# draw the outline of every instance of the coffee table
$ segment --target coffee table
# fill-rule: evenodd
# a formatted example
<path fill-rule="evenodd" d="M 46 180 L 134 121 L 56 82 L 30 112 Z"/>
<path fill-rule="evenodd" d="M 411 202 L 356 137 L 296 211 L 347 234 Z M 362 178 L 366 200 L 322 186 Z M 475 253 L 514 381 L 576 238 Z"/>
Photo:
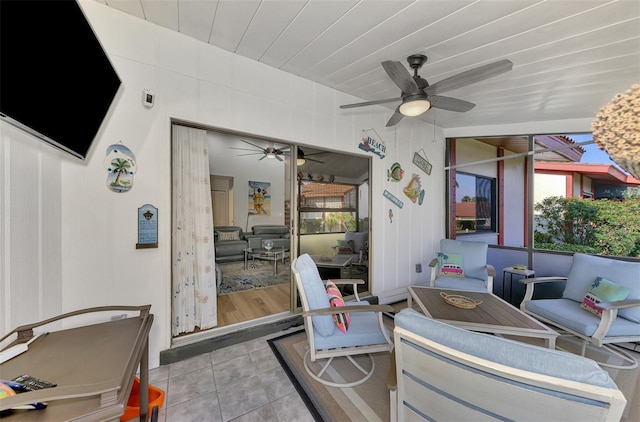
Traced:
<path fill-rule="evenodd" d="M 351 278 L 351 266 L 352 258 L 348 256 L 342 255 L 329 256 L 317 255 L 310 255 L 310 256 L 318 268 L 332 268 L 340 270 L 341 278 Z M 348 270 L 348 274 L 343 274 L 344 270 Z"/>
<path fill-rule="evenodd" d="M 251 257 L 252 261 L 258 259 L 270 261 L 274 261 L 274 275 L 277 275 L 277 262 L 280 261 L 284 264 L 285 258 L 289 257 L 289 252 L 284 248 L 274 248 L 270 250 L 263 248 L 244 248 L 245 258 L 245 263 L 244 268 L 247 269 L 248 267 L 248 258 Z"/>
<path fill-rule="evenodd" d="M 455 290 L 416 286 L 409 286 L 408 308 L 412 308 L 412 300 L 414 300 L 424 314 L 429 317 L 467 330 L 494 334 L 538 338 L 544 339 L 547 348 L 555 348 L 555 342 L 559 334 L 492 293 Z M 483 302 L 472 309 L 463 309 L 447 304 L 439 292 L 444 292 L 448 294 L 460 295 Z"/>

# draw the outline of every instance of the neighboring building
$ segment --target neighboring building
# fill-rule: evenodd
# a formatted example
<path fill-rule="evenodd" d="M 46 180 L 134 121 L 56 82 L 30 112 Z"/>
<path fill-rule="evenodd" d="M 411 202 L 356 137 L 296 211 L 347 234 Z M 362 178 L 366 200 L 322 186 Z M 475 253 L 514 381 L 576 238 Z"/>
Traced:
<path fill-rule="evenodd" d="M 624 172 L 614 165 L 604 164 L 593 164 L 569 162 L 544 162 L 536 161 L 534 165 L 535 174 L 534 185 L 534 199 L 536 203 L 549 196 L 573 197 L 598 199 L 611 198 L 620 199 L 627 188 L 640 186 L 640 181 Z"/>

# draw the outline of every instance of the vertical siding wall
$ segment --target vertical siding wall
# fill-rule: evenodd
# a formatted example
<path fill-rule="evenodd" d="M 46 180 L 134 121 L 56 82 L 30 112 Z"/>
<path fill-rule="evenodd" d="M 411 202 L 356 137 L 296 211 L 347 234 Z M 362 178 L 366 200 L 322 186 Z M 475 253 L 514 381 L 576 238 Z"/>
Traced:
<path fill-rule="evenodd" d="M 61 164 L 64 154 L 10 125 L 0 121 L 0 162 L 5 163 L 0 171 L 0 213 L 2 224 L 0 228 L 0 304 L 1 332 L 5 333 L 18 326 L 54 316 L 62 312 L 61 281 L 61 213 L 62 207 L 61 184 Z"/>
<path fill-rule="evenodd" d="M 417 262 L 425 268 L 444 232 L 444 143 L 441 130 L 420 119 L 406 119 L 395 128 L 384 127 L 393 110 L 379 106 L 352 112 L 341 111 L 337 105 L 361 100 L 159 27 L 93 1 L 79 2 L 123 83 L 85 162 L 66 156 L 38 140 L 3 126 L 3 185 L 2 300 L 3 332 L 20 323 L 87 307 L 107 305 L 150 305 L 155 317 L 150 336 L 150 367 L 158 366 L 160 351 L 171 347 L 171 188 L 170 123 L 173 119 L 295 143 L 366 155 L 357 147 L 364 133 L 378 138 L 388 147 L 385 159 L 373 158 L 371 180 L 372 259 L 373 291 L 385 302 L 406 294 L 406 286 L 424 281 L 427 274 L 414 272 Z M 112 144 L 122 142 L 136 155 L 137 169 L 131 191 L 120 195 L 106 188 L 105 151 Z M 137 208 L 148 203 L 159 208 L 159 248 L 137 250 Z M 405 168 L 407 181 L 412 173 L 420 174 L 425 195 L 424 205 L 413 204 L 401 191 L 407 183 L 386 182 L 386 171 L 396 160 Z M 410 163 L 414 152 L 424 149 L 434 169 L 428 176 Z M 140 103 L 143 88 L 152 88 L 156 94 L 155 106 L 149 110 Z M 401 210 L 382 195 L 385 189 L 405 202 Z M 28 149 L 17 137 L 31 140 Z M 394 216 L 392 223 L 387 215 L 392 208 Z M 24 306 L 36 302 L 35 310 Z"/>

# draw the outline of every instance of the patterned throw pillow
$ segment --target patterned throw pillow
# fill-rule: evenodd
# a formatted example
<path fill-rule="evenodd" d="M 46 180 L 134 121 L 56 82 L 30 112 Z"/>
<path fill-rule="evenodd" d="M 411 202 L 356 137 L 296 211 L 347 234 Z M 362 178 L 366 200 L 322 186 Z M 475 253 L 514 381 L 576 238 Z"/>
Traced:
<path fill-rule="evenodd" d="M 239 240 L 239 233 L 236 229 L 236 231 L 222 231 L 218 232 L 218 240 L 223 241 L 235 240 Z"/>
<path fill-rule="evenodd" d="M 353 254 L 354 246 L 352 245 L 354 245 L 352 240 L 347 241 L 345 240 L 338 240 L 338 253 L 341 254 Z"/>
<path fill-rule="evenodd" d="M 597 277 L 587 293 L 580 306 L 584 309 L 596 315 L 601 318 L 602 314 L 602 309 L 597 306 L 600 302 L 612 302 L 621 301 L 627 298 L 631 290 L 630 288 L 613 282 L 603 277 Z"/>
<path fill-rule="evenodd" d="M 464 277 L 463 254 L 448 253 L 444 253 L 438 252 L 437 256 L 438 262 L 438 276 L 445 276 Z"/>
<path fill-rule="evenodd" d="M 346 305 L 342 297 L 341 293 L 335 284 L 331 280 L 327 280 L 326 285 L 326 289 L 330 304 L 333 307 L 342 307 Z M 350 317 L 348 312 L 343 313 L 337 313 L 332 316 L 336 325 L 342 332 L 346 334 L 350 324 Z"/>

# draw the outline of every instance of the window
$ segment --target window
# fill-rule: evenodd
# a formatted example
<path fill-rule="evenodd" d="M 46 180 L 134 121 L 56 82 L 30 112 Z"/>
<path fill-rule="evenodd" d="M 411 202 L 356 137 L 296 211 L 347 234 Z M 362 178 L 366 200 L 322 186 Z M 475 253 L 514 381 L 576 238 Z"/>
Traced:
<path fill-rule="evenodd" d="M 456 235 L 482 232 L 496 232 L 496 179 L 485 177 L 467 173 L 456 172 L 456 194 L 455 209 Z"/>
<path fill-rule="evenodd" d="M 357 231 L 358 211 L 358 187 L 354 185 L 335 183 L 328 183 L 300 180 L 299 185 L 300 234 L 353 231 Z"/>
<path fill-rule="evenodd" d="M 447 237 L 466 236 L 495 245 L 529 249 L 529 255 L 533 256 L 533 249 L 630 257 L 640 257 L 640 226 L 638 218 L 640 207 L 640 182 L 619 166 L 594 144 L 590 134 L 538 134 L 512 136 L 452 138 L 447 140 L 448 202 Z"/>

